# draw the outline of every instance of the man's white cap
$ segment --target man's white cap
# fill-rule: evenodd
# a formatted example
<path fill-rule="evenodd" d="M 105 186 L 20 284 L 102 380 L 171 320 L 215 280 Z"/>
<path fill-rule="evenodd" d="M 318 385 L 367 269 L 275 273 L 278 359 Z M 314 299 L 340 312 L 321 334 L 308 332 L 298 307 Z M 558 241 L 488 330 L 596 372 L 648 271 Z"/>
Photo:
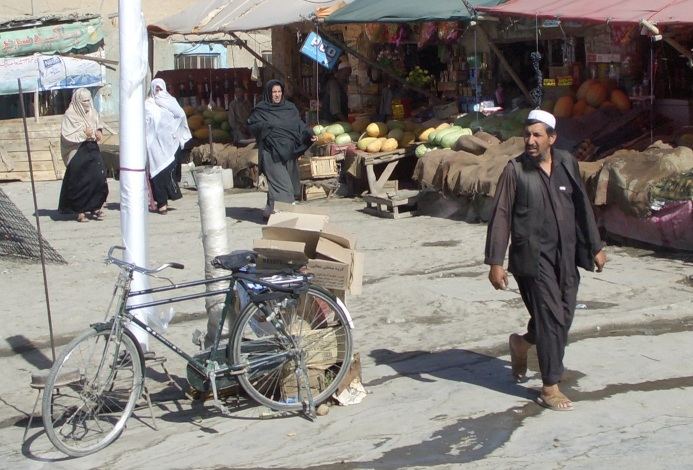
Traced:
<path fill-rule="evenodd" d="M 528 115 L 527 119 L 528 121 L 532 120 L 541 122 L 554 129 L 555 129 L 556 125 L 556 119 L 551 113 L 541 110 L 532 110 Z"/>

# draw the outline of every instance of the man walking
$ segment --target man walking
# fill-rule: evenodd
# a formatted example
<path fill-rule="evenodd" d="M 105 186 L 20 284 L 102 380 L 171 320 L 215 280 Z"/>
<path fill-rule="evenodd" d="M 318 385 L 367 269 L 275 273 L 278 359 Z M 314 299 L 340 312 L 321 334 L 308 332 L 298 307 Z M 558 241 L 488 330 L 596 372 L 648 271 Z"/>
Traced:
<path fill-rule="evenodd" d="M 552 148 L 557 136 L 555 131 L 556 119 L 552 114 L 539 110 L 529 112 L 524 131 L 525 153 L 509 161 L 499 179 L 494 200 L 494 210 L 488 226 L 484 262 L 490 266 L 489 279 L 495 289 L 507 289 L 508 279 L 503 264 L 509 237 L 510 242 L 508 270 L 516 277 L 521 296 L 530 315 L 525 335 L 512 334 L 509 339 L 512 373 L 516 381 L 525 381 L 527 369 L 527 352 L 535 344 L 543 385 L 537 402 L 551 410 L 566 411 L 573 409 L 573 403 L 560 390 L 558 385 L 564 370 L 563 359 L 569 331 L 573 319 L 579 281 L 578 266 L 587 270 L 601 272 L 606 262 L 606 257 L 588 197 L 581 179 L 577 162 L 569 153 Z"/>

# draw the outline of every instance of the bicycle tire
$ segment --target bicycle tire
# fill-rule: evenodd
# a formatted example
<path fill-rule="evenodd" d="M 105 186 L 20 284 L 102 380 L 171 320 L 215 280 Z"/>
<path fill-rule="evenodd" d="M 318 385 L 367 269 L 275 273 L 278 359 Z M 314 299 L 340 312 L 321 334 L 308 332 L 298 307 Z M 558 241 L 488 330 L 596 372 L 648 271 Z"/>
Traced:
<path fill-rule="evenodd" d="M 259 403 L 278 411 L 290 411 L 304 409 L 304 403 L 300 396 L 301 380 L 305 380 L 310 385 L 315 407 L 326 400 L 337 390 L 348 370 L 352 359 L 352 340 L 350 320 L 331 294 L 318 286 L 310 286 L 307 292 L 297 299 L 282 301 L 286 304 L 279 309 L 279 316 L 289 335 L 283 334 L 270 322 L 266 321 L 265 316 L 255 304 L 250 303 L 242 311 L 228 347 L 232 364 L 247 364 L 247 370 L 238 376 L 239 382 L 250 397 Z M 309 377 L 302 373 L 297 356 L 290 353 L 304 354 Z M 295 349 L 290 341 L 295 341 Z"/>
<path fill-rule="evenodd" d="M 91 454 L 109 445 L 120 435 L 142 392 L 144 377 L 144 363 L 139 344 L 128 330 L 123 331 L 119 346 L 114 339 L 109 325 L 87 329 L 68 344 L 54 363 L 47 378 L 42 404 L 42 414 L 45 431 L 51 443 L 60 451 L 72 457 L 79 457 Z"/>

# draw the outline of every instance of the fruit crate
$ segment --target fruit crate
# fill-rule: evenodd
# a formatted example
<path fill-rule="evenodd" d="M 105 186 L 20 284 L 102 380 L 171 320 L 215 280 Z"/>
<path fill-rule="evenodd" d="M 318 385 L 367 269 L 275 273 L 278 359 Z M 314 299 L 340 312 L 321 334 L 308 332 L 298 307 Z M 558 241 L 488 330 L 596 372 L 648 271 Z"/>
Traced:
<path fill-rule="evenodd" d="M 299 175 L 301 180 L 325 178 L 332 178 L 337 176 L 339 172 L 338 171 L 337 160 L 335 156 L 314 157 L 301 157 L 298 162 L 299 166 Z"/>

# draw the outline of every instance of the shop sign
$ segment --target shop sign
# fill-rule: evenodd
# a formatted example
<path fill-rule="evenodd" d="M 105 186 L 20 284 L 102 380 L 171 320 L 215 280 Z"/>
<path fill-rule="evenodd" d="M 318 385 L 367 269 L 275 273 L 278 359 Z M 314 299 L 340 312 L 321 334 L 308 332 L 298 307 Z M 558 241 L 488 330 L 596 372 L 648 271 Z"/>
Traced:
<path fill-rule="evenodd" d="M 617 53 L 611 54 L 603 53 L 587 53 L 587 62 L 604 63 L 612 63 L 610 62 L 619 63 L 621 60 L 621 56 Z"/>
<path fill-rule="evenodd" d="M 45 91 L 53 89 L 59 89 L 101 86 L 104 82 L 103 67 L 97 62 L 66 57 L 36 54 L 28 57 L 10 58 L 0 58 L 0 95 L 13 94 L 19 93 L 17 79 L 21 78 L 23 91 L 32 92 L 36 90 Z M 88 55 L 101 57 L 102 53 L 100 51 Z"/>
<path fill-rule="evenodd" d="M 36 27 L 0 32 L 0 57 L 24 56 L 36 53 L 44 53 L 67 52 L 74 49 L 81 49 L 91 45 L 96 45 L 103 41 L 103 32 L 100 18 L 95 18 L 87 21 Z"/>
<path fill-rule="evenodd" d="M 337 62 L 342 50 L 313 32 L 311 32 L 306 39 L 300 50 L 300 52 L 318 63 L 327 69 L 331 70 Z"/>

